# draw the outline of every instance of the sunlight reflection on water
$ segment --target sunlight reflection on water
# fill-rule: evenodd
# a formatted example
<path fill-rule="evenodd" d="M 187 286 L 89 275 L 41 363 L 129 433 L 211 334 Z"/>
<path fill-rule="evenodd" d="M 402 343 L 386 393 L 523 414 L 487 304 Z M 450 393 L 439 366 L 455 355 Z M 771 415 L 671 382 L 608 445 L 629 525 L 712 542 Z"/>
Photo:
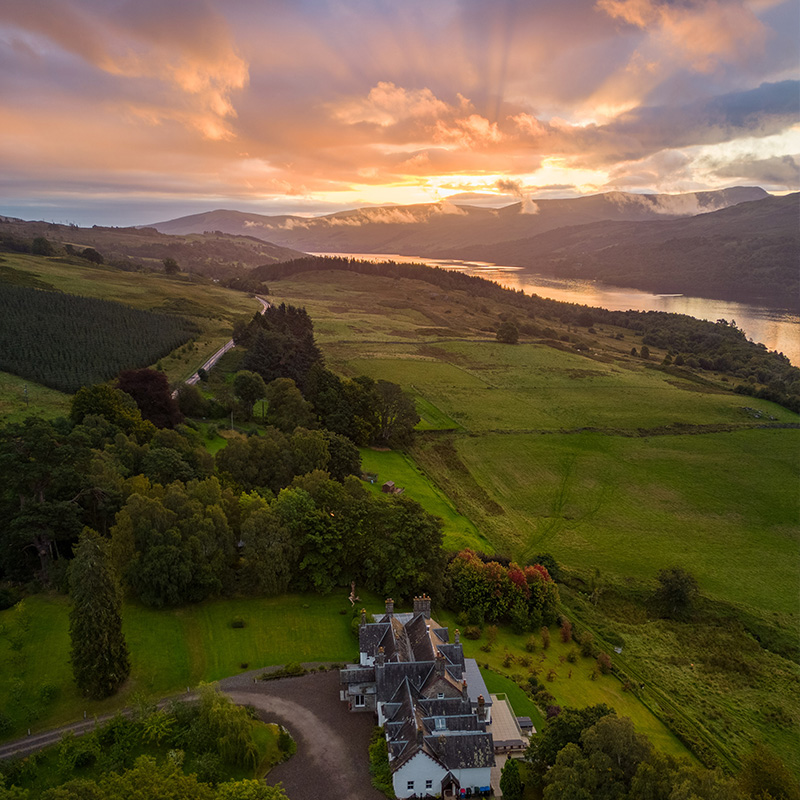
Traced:
<path fill-rule="evenodd" d="M 502 286 L 547 298 L 615 310 L 661 311 L 684 314 L 711 321 L 722 319 L 733 321 L 754 341 L 763 343 L 769 350 L 776 350 L 785 354 L 793 364 L 800 366 L 800 316 L 783 310 L 736 302 L 672 294 L 655 294 L 630 288 L 616 287 L 585 280 L 552 278 L 527 271 L 522 268 L 497 265 L 486 262 L 470 262 L 426 258 L 395 254 L 313 253 L 321 256 L 328 255 L 366 260 L 378 263 L 389 261 L 420 263 L 455 270 L 496 281 Z"/>

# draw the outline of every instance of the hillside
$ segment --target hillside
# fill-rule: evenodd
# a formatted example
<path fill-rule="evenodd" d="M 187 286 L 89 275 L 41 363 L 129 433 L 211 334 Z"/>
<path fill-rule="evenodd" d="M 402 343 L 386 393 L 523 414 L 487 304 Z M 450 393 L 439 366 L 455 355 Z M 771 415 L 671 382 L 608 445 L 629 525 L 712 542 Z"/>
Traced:
<path fill-rule="evenodd" d="M 283 261 L 298 257 L 301 253 L 251 236 L 230 234 L 216 230 L 188 235 L 168 235 L 151 228 L 119 228 L 94 226 L 90 228 L 0 217 L 0 249 L 22 252 L 30 252 L 25 249 L 35 237 L 44 237 L 58 249 L 70 245 L 75 248 L 92 247 L 100 253 L 107 264 L 130 270 L 150 269 L 161 270 L 164 258 L 173 258 L 182 269 L 216 278 L 234 277 L 258 265 Z"/>
<path fill-rule="evenodd" d="M 279 245 L 311 252 L 395 253 L 436 257 L 457 248 L 494 245 L 536 235 L 557 228 L 607 220 L 624 221 L 680 217 L 714 210 L 767 196 L 763 190 L 756 187 L 738 187 L 715 192 L 702 192 L 680 195 L 642 195 L 617 192 L 570 199 L 525 201 L 500 209 L 484 208 L 447 202 L 402 206 L 368 207 L 319 217 L 271 216 L 221 210 L 155 223 L 150 226 L 163 233 L 186 235 L 213 230 L 239 235 L 257 236 Z"/>
<path fill-rule="evenodd" d="M 768 197 L 688 218 L 630 222 L 608 221 L 556 229 L 528 238 L 501 244 L 463 247 L 448 254 L 456 258 L 492 261 L 526 267 L 539 273 L 566 278 L 590 278 L 614 285 L 631 286 L 659 293 L 680 293 L 799 308 L 800 285 L 797 266 L 800 261 L 800 193 L 782 197 Z"/>

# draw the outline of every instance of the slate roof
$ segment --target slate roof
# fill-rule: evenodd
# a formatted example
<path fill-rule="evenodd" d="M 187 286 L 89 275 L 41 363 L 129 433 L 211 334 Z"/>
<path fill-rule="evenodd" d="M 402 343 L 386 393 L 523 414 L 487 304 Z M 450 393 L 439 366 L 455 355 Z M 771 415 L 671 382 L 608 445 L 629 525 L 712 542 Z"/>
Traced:
<path fill-rule="evenodd" d="M 382 646 L 385 663 L 369 667 L 349 666 L 340 672 L 341 683 L 349 685 L 375 682 L 376 699 L 383 715 L 391 768 L 393 772 L 418 754 L 431 758 L 447 770 L 490 767 L 494 764 L 492 736 L 475 713 L 478 695 L 483 694 L 487 705 L 491 705 L 490 696 L 474 659 L 464 659 L 462 644 L 449 644 L 449 631 L 420 613 L 383 615 L 377 622 L 360 626 L 359 634 L 360 651 L 370 657 L 377 657 Z M 444 729 L 436 729 L 436 717 L 444 719 Z M 465 676 L 468 684 L 465 692 L 462 681 Z"/>

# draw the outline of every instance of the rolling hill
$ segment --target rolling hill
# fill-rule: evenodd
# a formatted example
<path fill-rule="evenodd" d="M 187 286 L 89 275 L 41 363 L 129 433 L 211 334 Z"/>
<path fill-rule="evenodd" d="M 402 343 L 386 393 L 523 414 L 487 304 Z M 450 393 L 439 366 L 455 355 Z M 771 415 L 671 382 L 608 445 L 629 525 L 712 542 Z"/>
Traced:
<path fill-rule="evenodd" d="M 253 236 L 235 235 L 214 229 L 209 232 L 185 235 L 168 235 L 151 228 L 122 228 L 94 226 L 90 228 L 0 217 L 0 249 L 25 252 L 25 248 L 34 238 L 44 237 L 58 249 L 67 245 L 77 248 L 91 247 L 102 255 L 106 263 L 125 269 L 162 269 L 162 261 L 168 257 L 176 260 L 182 269 L 217 278 L 229 277 L 241 274 L 256 266 L 288 260 L 302 256 L 302 252 L 279 246 Z"/>

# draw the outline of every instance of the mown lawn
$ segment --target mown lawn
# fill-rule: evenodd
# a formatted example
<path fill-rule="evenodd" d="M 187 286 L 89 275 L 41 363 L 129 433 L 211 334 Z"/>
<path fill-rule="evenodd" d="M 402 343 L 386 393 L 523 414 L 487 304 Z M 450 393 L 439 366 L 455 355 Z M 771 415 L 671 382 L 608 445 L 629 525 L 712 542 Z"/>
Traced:
<path fill-rule="evenodd" d="M 434 485 L 411 459 L 400 451 L 384 451 L 361 447 L 362 467 L 364 472 L 378 474 L 374 485 L 367 484 L 373 493 L 380 494 L 382 485 L 387 481 L 393 481 L 397 487 L 402 487 L 405 494 L 420 503 L 428 512 L 441 518 L 444 523 L 444 546 L 446 550 L 458 550 L 468 547 L 484 551 L 491 552 L 492 548 L 490 543 L 467 517 L 463 516 L 447 497 Z"/>
<path fill-rule="evenodd" d="M 140 692 L 153 697 L 175 693 L 249 669 L 295 662 L 342 662 L 354 658 L 358 645 L 350 630 L 350 606 L 344 589 L 337 594 L 325 597 L 314 595 L 292 595 L 275 598 L 218 600 L 178 609 L 155 611 L 131 604 L 124 606 L 123 623 L 132 663 L 131 677 L 118 695 L 103 701 L 90 701 L 80 697 L 74 685 L 69 660 L 68 601 L 65 597 L 38 595 L 25 599 L 29 624 L 20 637 L 18 650 L 11 645 L 17 628 L 14 610 L 0 612 L 0 709 L 8 716 L 13 727 L 5 736 L 18 735 L 28 727 L 36 731 L 81 718 L 85 712 L 90 716 L 121 708 Z M 54 699 L 46 701 L 41 698 L 42 686 L 54 686 Z M 245 628 L 231 628 L 231 621 L 240 616 L 245 622 Z"/>

